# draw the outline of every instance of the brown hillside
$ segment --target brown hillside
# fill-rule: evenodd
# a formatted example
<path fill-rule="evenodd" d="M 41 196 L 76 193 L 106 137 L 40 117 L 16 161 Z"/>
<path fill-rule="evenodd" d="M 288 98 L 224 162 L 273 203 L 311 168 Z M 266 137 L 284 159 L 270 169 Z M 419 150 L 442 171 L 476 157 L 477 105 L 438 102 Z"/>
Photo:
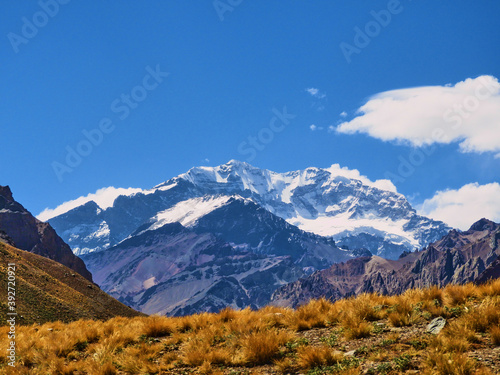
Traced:
<path fill-rule="evenodd" d="M 63 265 L 50 259 L 0 243 L 0 313 L 1 325 L 5 325 L 7 317 L 7 267 L 9 263 L 16 263 L 16 290 L 17 324 L 23 324 L 42 323 L 59 320 L 65 322 L 81 319 L 96 319 L 103 320 L 118 316 L 133 317 L 141 314 L 119 302 L 105 293 L 97 286 L 79 274 Z"/>

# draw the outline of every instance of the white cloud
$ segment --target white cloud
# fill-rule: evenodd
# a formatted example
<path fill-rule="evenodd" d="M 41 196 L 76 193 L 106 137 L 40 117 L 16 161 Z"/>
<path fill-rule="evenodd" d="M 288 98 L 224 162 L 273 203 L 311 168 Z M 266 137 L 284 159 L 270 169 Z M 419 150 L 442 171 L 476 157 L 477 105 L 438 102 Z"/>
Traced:
<path fill-rule="evenodd" d="M 419 214 L 438 220 L 443 221 L 453 227 L 463 230 L 469 229 L 472 224 L 482 218 L 486 218 L 496 222 L 500 222 L 500 184 L 495 182 L 490 184 L 482 185 L 475 183 L 468 184 L 457 190 L 452 190 L 438 191 L 432 198 L 426 199 L 418 209 Z"/>
<path fill-rule="evenodd" d="M 355 179 L 360 180 L 363 184 L 385 190 L 397 193 L 397 190 L 395 186 L 390 180 L 384 179 L 373 181 L 367 177 L 363 175 L 356 169 L 349 169 L 346 167 L 342 167 L 338 164 L 334 164 L 329 168 L 326 169 L 335 176 L 340 176 L 345 177 L 351 179 Z"/>
<path fill-rule="evenodd" d="M 112 206 L 116 198 L 121 195 L 132 195 L 139 192 L 143 192 L 143 189 L 133 188 L 120 188 L 109 187 L 105 188 L 98 189 L 95 194 L 89 194 L 70 201 L 65 202 L 53 209 L 46 208 L 36 217 L 42 221 L 46 221 L 54 217 L 67 212 L 90 201 L 94 201 L 97 205 L 103 209 L 105 209 Z"/>
<path fill-rule="evenodd" d="M 323 127 L 319 127 L 313 124 L 309 126 L 310 130 L 312 131 L 316 131 L 316 130 L 320 131 L 324 129 Z"/>
<path fill-rule="evenodd" d="M 322 93 L 319 89 L 315 88 L 307 88 L 306 91 L 307 92 L 312 96 L 316 98 L 321 99 L 326 97 L 326 94 Z"/>
<path fill-rule="evenodd" d="M 344 111 L 340 113 L 340 117 L 345 118 L 347 116 L 347 112 Z"/>
<path fill-rule="evenodd" d="M 454 85 L 421 87 L 401 89 L 380 93 L 370 98 L 367 103 L 358 109 L 357 116 L 353 120 L 344 122 L 337 127 L 338 132 L 351 134 L 356 133 L 365 133 L 373 137 L 386 141 L 406 142 L 414 146 L 421 146 L 436 143 L 448 144 L 454 142 L 458 142 L 462 152 L 493 152 L 498 153 L 500 149 L 500 84 L 497 78 L 490 76 L 481 76 L 473 79 L 469 78 Z"/>
<path fill-rule="evenodd" d="M 309 88 L 305 90 L 311 95 L 314 96 L 318 94 L 319 90 L 316 88 Z"/>

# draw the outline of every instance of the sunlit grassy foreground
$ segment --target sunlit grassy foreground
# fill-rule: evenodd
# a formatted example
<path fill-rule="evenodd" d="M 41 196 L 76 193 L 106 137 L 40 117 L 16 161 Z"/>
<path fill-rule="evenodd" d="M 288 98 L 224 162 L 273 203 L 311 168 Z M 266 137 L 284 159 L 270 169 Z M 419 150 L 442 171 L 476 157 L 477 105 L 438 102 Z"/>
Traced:
<path fill-rule="evenodd" d="M 256 311 L 248 310 L 236 311 L 227 309 L 218 314 L 202 314 L 178 318 L 156 317 L 114 318 L 105 322 L 82 320 L 67 324 L 57 322 L 31 326 L 17 327 L 17 362 L 15 370 L 8 367 L 4 349 L 0 353 L 1 373 L 38 374 L 98 374 L 225 373 L 229 374 L 258 373 L 311 373 L 381 374 L 398 373 L 449 374 L 492 374 L 495 364 L 474 359 L 476 353 L 485 358 L 491 353 L 498 363 L 500 351 L 494 348 L 500 344 L 500 280 L 486 285 L 449 286 L 443 289 L 410 290 L 400 296 L 364 295 L 331 303 L 324 300 L 313 301 L 297 310 L 269 307 Z M 444 316 L 448 321 L 444 330 L 437 336 L 424 333 L 426 324 L 436 316 Z M 0 348 L 8 348 L 7 327 L 1 327 Z"/>

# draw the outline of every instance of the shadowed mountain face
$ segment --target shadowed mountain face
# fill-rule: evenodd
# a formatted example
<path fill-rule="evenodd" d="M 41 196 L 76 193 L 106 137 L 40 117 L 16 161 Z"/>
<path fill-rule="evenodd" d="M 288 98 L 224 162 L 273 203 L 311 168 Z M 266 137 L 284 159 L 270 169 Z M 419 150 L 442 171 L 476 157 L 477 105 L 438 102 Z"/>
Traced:
<path fill-rule="evenodd" d="M 174 208 L 186 207 L 186 202 L 191 202 L 204 197 L 237 196 L 250 200 L 269 213 L 304 231 L 335 240 L 338 244 L 354 248 L 365 248 L 374 254 L 396 260 L 403 251 L 413 251 L 421 248 L 445 235 L 449 229 L 444 223 L 419 216 L 404 197 L 396 192 L 386 183 L 372 183 L 361 177 L 352 176 L 345 170 L 335 165 L 327 169 L 313 168 L 283 173 L 279 173 L 257 168 L 245 163 L 232 160 L 225 164 L 215 167 L 200 167 L 194 168 L 153 188 L 128 196 L 119 196 L 114 202 L 112 207 L 102 208 L 92 201 L 48 220 L 68 243 L 76 254 L 81 254 L 104 250 L 119 243 L 147 221 L 163 212 L 170 210 L 172 217 L 182 218 Z M 238 216 L 224 216 L 223 224 L 230 225 Z M 194 208 L 202 213 L 204 205 Z"/>
<path fill-rule="evenodd" d="M 147 314 L 183 315 L 205 311 L 216 312 L 227 306 L 235 308 L 243 308 L 247 306 L 260 307 L 268 303 L 271 295 L 275 289 L 304 275 L 302 268 L 294 264 L 290 257 L 262 255 L 235 249 L 225 242 L 208 233 L 197 233 L 177 223 L 168 223 L 156 229 L 141 231 L 116 246 L 104 251 L 87 254 L 82 256 L 94 276 L 96 282 L 108 293 L 123 302 Z"/>
<path fill-rule="evenodd" d="M 340 264 L 335 264 L 328 269 L 316 272 L 310 276 L 287 285 L 277 290 L 272 297 L 273 304 L 284 306 L 297 306 L 305 303 L 312 298 L 325 297 L 334 300 L 344 297 L 365 292 L 376 292 L 384 294 L 397 294 L 411 288 L 421 288 L 433 285 L 443 286 L 450 283 L 458 284 L 475 281 L 484 281 L 498 273 L 499 268 L 497 259 L 500 254 L 500 225 L 485 219 L 481 219 L 465 232 L 453 230 L 441 239 L 431 244 L 421 251 L 403 255 L 399 260 L 387 260 L 377 256 L 357 258 Z"/>
<path fill-rule="evenodd" d="M 8 186 L 0 186 L 0 230 L 4 233 L 0 235 L 0 241 L 13 245 L 19 249 L 43 256 L 58 262 L 68 267 L 82 275 L 90 281 L 92 281 L 92 276 L 81 259 L 74 255 L 70 248 L 57 234 L 50 224 L 39 221 L 34 217 L 20 204 L 14 200 L 11 190 Z"/>

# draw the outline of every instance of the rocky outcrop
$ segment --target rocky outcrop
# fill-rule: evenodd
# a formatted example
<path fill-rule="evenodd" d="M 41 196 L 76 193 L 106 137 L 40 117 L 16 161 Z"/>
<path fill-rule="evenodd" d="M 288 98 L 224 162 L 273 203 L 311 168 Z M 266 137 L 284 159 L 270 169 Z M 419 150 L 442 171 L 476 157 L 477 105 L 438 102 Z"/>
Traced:
<path fill-rule="evenodd" d="M 500 259 L 497 259 L 491 264 L 479 275 L 475 281 L 476 283 L 480 284 L 488 282 L 490 280 L 500 278 Z"/>
<path fill-rule="evenodd" d="M 13 246 L 14 246 L 14 241 L 4 232 L 6 231 L 0 230 L 0 242 L 6 244 Z"/>
<path fill-rule="evenodd" d="M 92 282 L 92 276 L 81 259 L 74 255 L 70 248 L 57 234 L 50 224 L 42 222 L 37 219 L 19 203 L 14 200 L 11 190 L 8 186 L 0 186 L 0 229 L 3 233 L 4 242 L 26 251 L 43 256 L 58 262 L 77 272 Z"/>
<path fill-rule="evenodd" d="M 365 292 L 375 292 L 383 294 L 399 294 L 410 288 L 422 288 L 434 285 L 442 286 L 452 283 L 459 284 L 469 282 L 483 282 L 500 275 L 500 264 L 497 259 L 500 254 L 500 225 L 485 219 L 481 219 L 465 232 L 453 230 L 441 239 L 418 252 L 407 254 L 397 260 L 388 260 L 375 256 L 355 259 L 339 264 L 335 264 L 327 270 L 319 271 L 310 276 L 285 286 L 277 290 L 272 297 L 273 304 L 284 306 L 297 306 L 307 302 L 312 298 L 326 297 L 333 300 L 348 296 Z"/>

